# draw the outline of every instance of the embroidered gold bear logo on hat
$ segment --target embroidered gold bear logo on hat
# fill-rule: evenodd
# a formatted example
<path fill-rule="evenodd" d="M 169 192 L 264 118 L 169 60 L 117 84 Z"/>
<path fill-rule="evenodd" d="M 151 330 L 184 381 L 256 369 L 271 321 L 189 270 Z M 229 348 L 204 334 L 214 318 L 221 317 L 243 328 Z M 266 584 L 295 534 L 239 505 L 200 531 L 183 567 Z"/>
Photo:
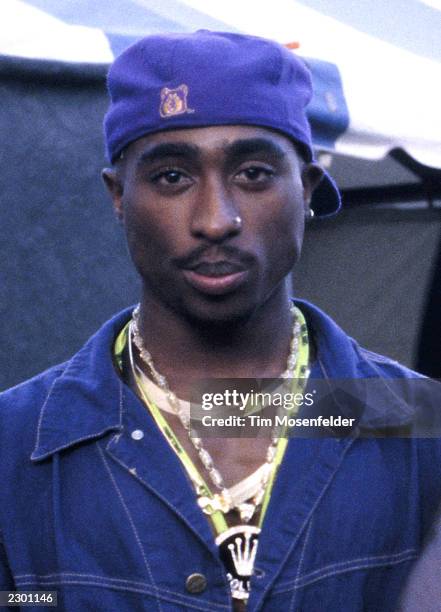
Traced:
<path fill-rule="evenodd" d="M 189 109 L 187 104 L 188 86 L 184 84 L 182 84 L 176 88 L 172 89 L 165 87 L 160 92 L 161 100 L 159 112 L 161 117 L 166 118 L 186 113 L 190 113 L 194 112 L 193 109 Z"/>

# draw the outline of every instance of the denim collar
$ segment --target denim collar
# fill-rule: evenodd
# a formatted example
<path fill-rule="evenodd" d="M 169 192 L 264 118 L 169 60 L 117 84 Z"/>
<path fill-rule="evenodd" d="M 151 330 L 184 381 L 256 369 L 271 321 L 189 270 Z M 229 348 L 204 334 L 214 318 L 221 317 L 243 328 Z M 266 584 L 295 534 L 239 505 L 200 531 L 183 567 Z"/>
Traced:
<path fill-rule="evenodd" d="M 112 358 L 113 343 L 122 326 L 129 320 L 133 307 L 124 310 L 103 325 L 81 350 L 68 361 L 64 370 L 54 381 L 40 409 L 35 448 L 31 456 L 34 461 L 42 460 L 56 452 L 89 439 L 100 437 L 111 431 L 121 431 L 125 395 L 130 392 L 121 380 L 115 368 Z M 334 379 L 380 378 L 384 384 L 376 385 L 374 395 L 368 398 L 361 424 L 364 428 L 401 427 L 410 423 L 414 414 L 412 406 L 395 394 L 388 384 L 388 378 L 414 377 L 418 375 L 389 360 L 363 351 L 352 338 L 348 337 L 329 317 L 316 307 L 304 301 L 296 300 L 313 330 L 317 345 L 317 361 L 311 376 Z M 381 367 L 381 360 L 387 365 L 386 369 Z"/>
<path fill-rule="evenodd" d="M 31 460 L 41 460 L 56 452 L 88 439 L 99 437 L 110 431 L 122 431 L 123 397 L 126 389 L 115 368 L 112 358 L 113 343 L 120 329 L 130 317 L 132 308 L 128 308 L 105 323 L 69 361 L 60 376 L 54 380 L 40 411 L 35 448 L 31 456 Z"/>

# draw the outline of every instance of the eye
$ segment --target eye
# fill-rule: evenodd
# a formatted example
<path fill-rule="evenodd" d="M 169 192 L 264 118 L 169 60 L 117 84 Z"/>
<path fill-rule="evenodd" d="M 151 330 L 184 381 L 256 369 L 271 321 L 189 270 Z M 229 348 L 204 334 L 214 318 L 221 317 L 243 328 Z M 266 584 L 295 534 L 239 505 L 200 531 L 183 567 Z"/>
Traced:
<path fill-rule="evenodd" d="M 149 182 L 159 195 L 163 195 L 165 197 L 182 194 L 184 192 L 194 184 L 194 179 L 192 175 L 179 167 L 171 166 L 163 166 L 151 171 L 147 177 Z"/>
<path fill-rule="evenodd" d="M 155 172 L 149 177 L 149 181 L 160 189 L 166 190 L 174 192 L 176 190 L 190 186 L 193 182 L 190 176 L 184 172 L 176 168 L 166 168 Z"/>
<path fill-rule="evenodd" d="M 236 173 L 235 177 L 235 181 L 243 184 L 256 185 L 260 185 L 269 183 L 273 178 L 275 174 L 274 170 L 271 169 L 265 166 L 257 165 L 253 165 L 242 169 Z"/>

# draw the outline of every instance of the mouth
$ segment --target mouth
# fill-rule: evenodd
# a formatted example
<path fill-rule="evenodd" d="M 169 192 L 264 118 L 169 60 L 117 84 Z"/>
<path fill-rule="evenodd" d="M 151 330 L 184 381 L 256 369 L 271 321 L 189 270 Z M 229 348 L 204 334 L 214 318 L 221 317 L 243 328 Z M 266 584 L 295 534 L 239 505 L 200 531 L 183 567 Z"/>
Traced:
<path fill-rule="evenodd" d="M 186 281 L 194 288 L 199 291 L 208 295 L 223 295 L 235 290 L 244 283 L 249 273 L 249 271 L 239 264 L 223 260 L 215 262 L 203 261 L 183 270 L 183 274 Z"/>

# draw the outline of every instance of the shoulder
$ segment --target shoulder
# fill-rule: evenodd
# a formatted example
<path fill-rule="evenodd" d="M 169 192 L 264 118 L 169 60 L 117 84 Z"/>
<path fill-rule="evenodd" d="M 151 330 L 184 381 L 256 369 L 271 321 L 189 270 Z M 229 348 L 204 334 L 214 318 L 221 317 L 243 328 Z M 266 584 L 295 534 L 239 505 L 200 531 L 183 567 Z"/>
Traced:
<path fill-rule="evenodd" d="M 29 464 L 32 451 L 35 445 L 36 435 L 39 425 L 42 409 L 56 381 L 62 376 L 67 364 L 63 363 L 53 367 L 34 377 L 0 394 L 0 470 L 4 481 L 12 482 L 20 475 L 20 479 L 24 478 L 24 472 Z"/>
<path fill-rule="evenodd" d="M 30 456 L 34 447 L 37 433 L 40 429 L 40 423 L 44 416 L 47 420 L 46 429 L 54 432 L 62 428 L 75 427 L 77 423 L 78 410 L 90 402 L 97 402 L 97 398 L 109 391 L 116 385 L 116 376 L 111 355 L 114 340 L 118 332 L 129 317 L 131 310 L 127 309 L 104 324 L 71 359 L 55 366 L 28 380 L 0 394 L 0 455 L 16 456 L 21 450 Z"/>
<path fill-rule="evenodd" d="M 316 341 L 320 363 L 326 375 L 330 378 L 384 378 L 407 378 L 412 379 L 425 377 L 392 359 L 369 350 L 361 346 L 340 327 L 330 316 L 314 305 L 304 300 L 296 300 L 296 303 L 304 313 Z"/>
<path fill-rule="evenodd" d="M 366 369 L 366 375 L 373 372 L 377 372 L 379 377 L 390 378 L 426 379 L 427 377 L 388 357 L 374 352 L 359 345 L 354 340 L 354 349 L 358 354 L 360 358 L 360 367 Z"/>
<path fill-rule="evenodd" d="M 49 486 L 51 475 L 51 464 L 35 467 L 30 457 L 35 447 L 44 407 L 57 380 L 61 378 L 66 369 L 67 364 L 63 363 L 55 366 L 24 382 L 0 394 L 0 478 L 3 485 L 3 502 L 0 508 L 0 529 L 7 531 L 9 522 L 22 509 L 34 501 L 45 487 Z"/>
<path fill-rule="evenodd" d="M 0 420 L 2 427 L 0 427 L 0 433 L 7 425 L 8 421 L 14 421 L 32 419 L 33 413 L 38 413 L 45 399 L 58 378 L 62 376 L 69 362 L 64 362 L 48 369 L 34 377 L 7 390 L 0 393 Z"/>

